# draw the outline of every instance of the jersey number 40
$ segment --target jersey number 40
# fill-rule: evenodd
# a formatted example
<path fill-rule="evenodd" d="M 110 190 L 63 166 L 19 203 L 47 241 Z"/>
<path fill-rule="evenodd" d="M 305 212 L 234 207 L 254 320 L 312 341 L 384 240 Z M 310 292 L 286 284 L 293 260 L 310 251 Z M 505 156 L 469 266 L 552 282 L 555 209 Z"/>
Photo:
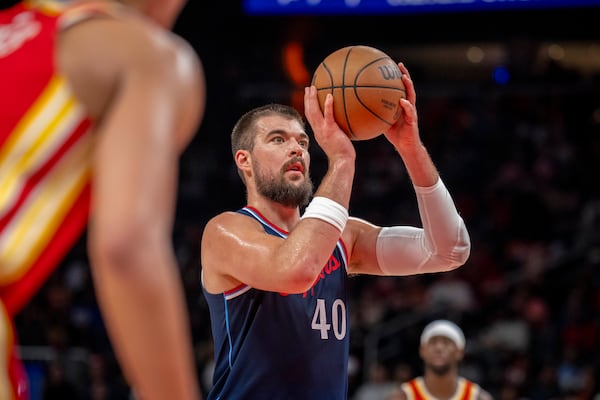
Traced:
<path fill-rule="evenodd" d="M 329 318 L 328 320 L 327 307 L 325 299 L 317 299 L 316 305 L 312 320 L 311 328 L 320 332 L 321 339 L 325 340 L 329 339 L 329 331 L 332 330 L 336 339 L 341 340 L 345 338 L 347 329 L 346 312 L 346 307 L 344 301 L 340 299 L 336 299 L 331 306 L 330 320 Z"/>

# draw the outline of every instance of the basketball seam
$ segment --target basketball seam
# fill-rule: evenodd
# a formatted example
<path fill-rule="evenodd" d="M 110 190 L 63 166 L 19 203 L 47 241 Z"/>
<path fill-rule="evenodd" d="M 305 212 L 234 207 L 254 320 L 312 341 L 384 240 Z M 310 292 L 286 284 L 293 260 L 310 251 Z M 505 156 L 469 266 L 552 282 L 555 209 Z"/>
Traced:
<path fill-rule="evenodd" d="M 356 100 L 371 114 L 378 119 L 389 126 L 393 125 L 393 123 L 388 121 L 383 118 L 378 114 L 371 109 L 360 97 L 357 88 L 378 88 L 390 90 L 395 91 L 406 92 L 406 90 L 387 86 L 371 85 L 358 85 L 357 82 L 361 74 L 365 70 L 370 66 L 382 60 L 390 60 L 393 64 L 393 61 L 388 57 L 384 56 L 373 60 L 360 68 L 355 75 L 354 81 L 352 87 Z"/>
<path fill-rule="evenodd" d="M 342 94 L 342 102 L 344 114 L 349 133 L 351 137 L 355 137 L 352 126 L 351 127 L 350 121 L 347 110 L 345 88 L 346 90 L 346 71 L 349 57 L 351 52 L 354 47 L 350 47 L 347 52 L 345 57 L 344 62 L 342 73 L 342 86 L 341 90 Z"/>
<path fill-rule="evenodd" d="M 329 76 L 331 93 L 333 96 L 333 89 L 335 88 L 334 84 L 333 75 L 331 71 L 327 65 L 323 62 L 323 67 L 328 76 Z M 318 90 L 323 89 L 327 89 L 326 87 L 325 88 L 321 88 Z"/>

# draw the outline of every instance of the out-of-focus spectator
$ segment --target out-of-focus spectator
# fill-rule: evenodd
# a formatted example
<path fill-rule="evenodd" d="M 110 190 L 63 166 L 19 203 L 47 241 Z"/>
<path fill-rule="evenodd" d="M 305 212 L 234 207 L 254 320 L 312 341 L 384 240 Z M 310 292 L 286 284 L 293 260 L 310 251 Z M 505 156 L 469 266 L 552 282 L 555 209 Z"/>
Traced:
<path fill-rule="evenodd" d="M 380 363 L 373 363 L 369 368 L 367 380 L 358 387 L 353 397 L 353 400 L 379 400 L 383 399 L 396 387 L 391 378 L 390 373 L 387 367 Z"/>

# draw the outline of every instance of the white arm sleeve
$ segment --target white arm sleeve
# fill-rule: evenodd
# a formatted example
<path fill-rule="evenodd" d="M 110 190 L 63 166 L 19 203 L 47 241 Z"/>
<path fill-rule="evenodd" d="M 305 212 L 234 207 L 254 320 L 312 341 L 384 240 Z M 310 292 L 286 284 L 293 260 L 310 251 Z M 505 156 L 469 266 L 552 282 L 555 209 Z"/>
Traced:
<path fill-rule="evenodd" d="M 387 275 L 409 275 L 423 273 L 448 271 L 464 264 L 469 257 L 471 245 L 469 235 L 463 220 L 459 214 L 447 189 L 440 178 L 435 185 L 428 187 L 415 187 L 418 206 L 423 228 L 404 226 L 384 227 L 378 235 L 376 253 L 380 269 Z"/>

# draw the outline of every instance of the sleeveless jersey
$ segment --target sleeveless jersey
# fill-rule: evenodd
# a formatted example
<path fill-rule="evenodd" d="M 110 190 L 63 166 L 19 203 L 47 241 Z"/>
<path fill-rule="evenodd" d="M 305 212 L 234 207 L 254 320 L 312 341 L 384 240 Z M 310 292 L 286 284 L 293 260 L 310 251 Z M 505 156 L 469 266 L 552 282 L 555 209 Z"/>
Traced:
<path fill-rule="evenodd" d="M 31 297 L 82 233 L 87 221 L 89 200 L 91 125 L 82 107 L 76 102 L 65 81 L 56 71 L 54 52 L 57 31 L 60 23 L 61 9 L 48 2 L 24 2 L 0 14 L 0 29 L 3 33 L 0 43 L 0 74 L 12 77 L 0 81 L 0 180 L 0 295 L 10 315 L 15 314 Z"/>
<path fill-rule="evenodd" d="M 401 387 L 407 397 L 407 400 L 437 400 L 437 398 L 430 394 L 425 385 L 423 377 L 417 377 L 407 382 L 403 383 Z M 462 377 L 459 377 L 457 383 L 457 389 L 454 395 L 449 400 L 477 400 L 480 390 L 479 385 Z"/>
<path fill-rule="evenodd" d="M 349 338 L 347 300 L 347 253 L 341 239 L 310 290 L 302 294 L 290 294 L 262 291 L 243 284 L 229 291 L 219 294 L 210 294 L 202 287 L 209 306 L 214 344 L 215 367 L 213 379 L 213 386 L 208 395 L 209 400 L 261 399 L 278 400 L 309 399 L 314 400 L 347 399 L 347 372 L 349 349 Z M 246 207 L 237 211 L 259 221 L 267 234 L 287 239 L 288 233 L 271 223 L 254 208 Z"/>
<path fill-rule="evenodd" d="M 80 237 L 86 227 L 89 212 L 92 138 L 90 120 L 71 92 L 64 77 L 57 72 L 54 51 L 58 32 L 69 24 L 75 23 L 111 7 L 94 4 L 72 7 L 52 1 L 30 0 L 0 11 L 0 132 L 0 356 L 4 361 L 0 363 L 0 399 L 29 399 L 28 389 L 22 366 L 15 352 L 17 342 L 12 318 L 27 303 Z"/>

